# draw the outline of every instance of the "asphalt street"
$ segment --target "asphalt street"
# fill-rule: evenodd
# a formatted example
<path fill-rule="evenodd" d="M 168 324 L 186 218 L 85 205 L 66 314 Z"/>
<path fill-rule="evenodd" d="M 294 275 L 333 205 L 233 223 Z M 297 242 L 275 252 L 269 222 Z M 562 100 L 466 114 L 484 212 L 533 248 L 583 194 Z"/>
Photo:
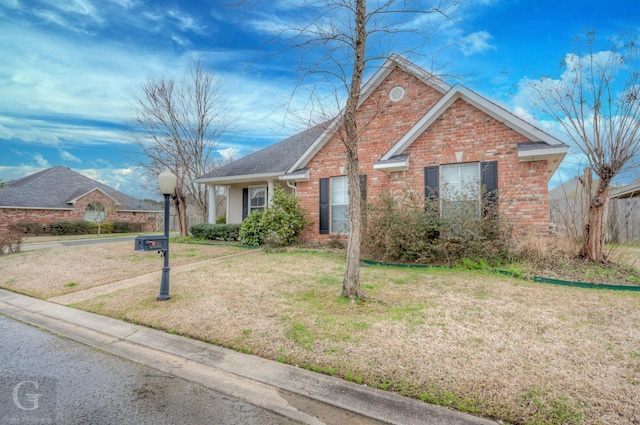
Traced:
<path fill-rule="evenodd" d="M 2 364 L 0 371 L 0 424 L 48 423 L 55 424 L 257 424 L 263 425 L 294 424 L 298 422 L 186 380 L 53 334 L 5 317 L 0 316 L 0 334 L 2 338 L 0 353 Z"/>

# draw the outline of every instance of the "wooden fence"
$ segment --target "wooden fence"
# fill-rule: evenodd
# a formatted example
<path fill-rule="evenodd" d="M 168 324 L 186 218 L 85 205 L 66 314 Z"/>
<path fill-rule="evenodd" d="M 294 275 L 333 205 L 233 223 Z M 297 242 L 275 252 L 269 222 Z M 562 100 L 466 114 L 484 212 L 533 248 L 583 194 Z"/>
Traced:
<path fill-rule="evenodd" d="M 607 228 L 606 241 L 614 243 L 640 244 L 640 198 L 635 198 L 610 199 L 606 214 Z M 556 226 L 557 231 L 576 239 L 581 238 L 586 215 L 585 201 L 579 197 L 572 199 L 550 199 L 550 212 L 551 220 Z"/>

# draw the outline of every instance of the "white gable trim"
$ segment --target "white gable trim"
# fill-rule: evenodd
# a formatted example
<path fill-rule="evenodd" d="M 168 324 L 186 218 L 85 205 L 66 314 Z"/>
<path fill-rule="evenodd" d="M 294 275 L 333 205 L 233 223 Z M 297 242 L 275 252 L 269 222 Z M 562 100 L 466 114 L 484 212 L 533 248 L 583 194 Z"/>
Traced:
<path fill-rule="evenodd" d="M 99 188 L 95 188 L 91 190 L 90 190 L 85 193 L 74 198 L 66 202 L 73 205 L 77 202 L 78 198 L 79 199 L 95 191 L 99 191 L 100 192 L 112 200 L 116 206 L 122 204 L 119 202 L 114 198 Z"/>
<path fill-rule="evenodd" d="M 431 87 L 444 94 L 451 89 L 451 86 L 434 75 L 415 65 L 401 56 L 393 53 L 365 84 L 362 89 L 358 107 L 363 103 L 388 76 L 393 70 L 397 67 L 412 75 Z M 291 173 L 298 169 L 305 168 L 308 163 L 338 130 L 343 114 L 343 110 L 340 113 L 325 130 L 302 155 L 286 172 Z"/>
<path fill-rule="evenodd" d="M 561 147 L 566 151 L 567 147 L 564 143 L 523 120 L 469 89 L 456 83 L 404 136 L 402 136 L 399 140 L 380 160 L 383 161 L 402 153 L 425 131 L 457 100 L 461 99 L 477 108 L 521 134 L 531 141 L 542 141 L 554 146 Z"/>

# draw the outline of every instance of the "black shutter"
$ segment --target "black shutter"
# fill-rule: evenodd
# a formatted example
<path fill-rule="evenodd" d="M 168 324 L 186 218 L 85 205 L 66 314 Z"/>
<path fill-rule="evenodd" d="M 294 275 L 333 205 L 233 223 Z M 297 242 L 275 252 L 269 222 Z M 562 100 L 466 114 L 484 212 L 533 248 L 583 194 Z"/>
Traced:
<path fill-rule="evenodd" d="M 498 163 L 495 161 L 481 162 L 481 180 L 483 200 L 483 204 L 485 208 L 485 215 L 487 212 L 487 208 L 495 207 L 497 203 L 498 191 Z"/>
<path fill-rule="evenodd" d="M 329 234 L 329 178 L 320 178 L 319 181 L 319 234 Z"/>
<path fill-rule="evenodd" d="M 360 188 L 361 198 L 362 200 L 366 200 L 367 196 L 367 175 L 361 175 L 359 176 L 360 180 Z"/>
<path fill-rule="evenodd" d="M 424 181 L 425 189 L 424 194 L 426 199 L 433 201 L 437 200 L 439 196 L 439 166 L 433 166 L 429 167 L 424 167 Z"/>
<path fill-rule="evenodd" d="M 249 193 L 248 195 L 249 189 L 247 188 L 243 188 L 243 192 L 242 211 L 242 220 L 244 221 L 248 214 L 249 204 Z"/>

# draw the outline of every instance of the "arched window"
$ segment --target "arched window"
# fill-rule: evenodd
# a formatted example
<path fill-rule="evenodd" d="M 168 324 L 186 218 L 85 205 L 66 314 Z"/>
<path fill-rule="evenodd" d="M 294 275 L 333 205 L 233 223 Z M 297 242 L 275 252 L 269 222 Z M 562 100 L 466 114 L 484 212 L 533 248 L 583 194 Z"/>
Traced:
<path fill-rule="evenodd" d="M 105 209 L 104 205 L 98 202 L 89 203 L 85 211 L 85 220 L 91 222 L 100 222 L 104 221 L 105 217 Z"/>

